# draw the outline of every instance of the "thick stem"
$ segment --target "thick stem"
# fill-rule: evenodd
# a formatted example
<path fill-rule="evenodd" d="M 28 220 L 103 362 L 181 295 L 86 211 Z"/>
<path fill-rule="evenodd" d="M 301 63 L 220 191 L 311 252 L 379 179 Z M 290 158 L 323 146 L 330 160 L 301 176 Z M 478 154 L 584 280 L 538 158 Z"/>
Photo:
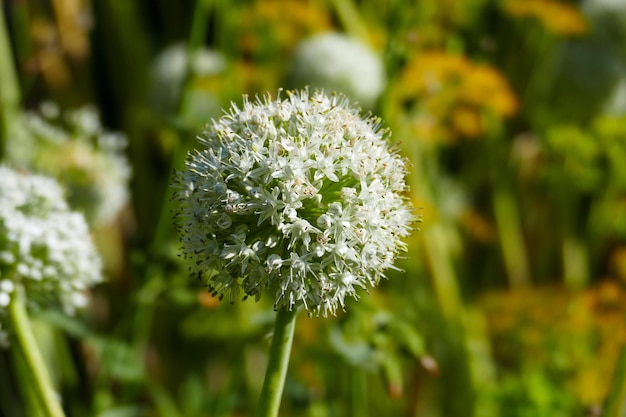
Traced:
<path fill-rule="evenodd" d="M 50 378 L 39 350 L 31 328 L 29 319 L 22 301 L 20 294 L 16 290 L 9 306 L 9 316 L 15 335 L 12 341 L 17 349 L 23 357 L 32 388 L 39 401 L 46 416 L 51 417 L 64 417 L 64 413 L 56 394 L 51 384 Z"/>
<path fill-rule="evenodd" d="M 295 327 L 296 315 L 296 310 L 291 311 L 278 311 L 275 322 L 273 338 L 270 349 L 269 361 L 266 372 L 258 409 L 256 415 L 258 417 L 277 417 L 279 409 L 287 371 Z"/>

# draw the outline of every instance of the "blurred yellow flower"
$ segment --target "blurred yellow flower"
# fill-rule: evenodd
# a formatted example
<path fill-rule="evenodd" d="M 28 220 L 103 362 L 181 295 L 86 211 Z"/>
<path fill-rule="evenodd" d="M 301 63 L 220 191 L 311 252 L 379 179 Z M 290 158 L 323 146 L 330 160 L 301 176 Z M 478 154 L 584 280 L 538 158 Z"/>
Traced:
<path fill-rule="evenodd" d="M 504 5 L 504 11 L 510 15 L 516 17 L 534 17 L 548 30 L 556 34 L 563 35 L 578 35 L 585 34 L 588 30 L 587 22 L 580 10 L 575 5 L 553 0 L 509 0 Z"/>
<path fill-rule="evenodd" d="M 567 292 L 563 287 L 540 287 L 514 291 L 493 293 L 482 300 L 487 316 L 497 363 L 505 364 L 502 370 L 528 366 L 541 369 L 551 386 L 559 389 L 566 388 L 565 392 L 581 404 L 587 406 L 602 404 L 609 392 L 613 372 L 622 347 L 626 341 L 626 318 L 625 314 L 626 290 L 618 281 L 607 279 L 583 292 Z"/>
<path fill-rule="evenodd" d="M 613 250 L 611 257 L 611 266 L 614 271 L 616 275 L 622 282 L 626 282 L 626 246 L 620 246 Z"/>
<path fill-rule="evenodd" d="M 242 47 L 247 51 L 256 51 L 263 46 L 263 42 L 269 42 L 283 50 L 289 50 L 299 41 L 306 36 L 323 31 L 327 31 L 332 28 L 330 13 L 318 3 L 299 0 L 266 0 L 251 2 L 236 18 L 245 32 L 242 38 Z"/>
<path fill-rule="evenodd" d="M 57 28 L 48 20 L 42 18 L 34 17 L 30 23 L 30 31 L 34 46 L 32 55 L 28 59 L 25 65 L 29 72 L 40 74 L 49 86 L 58 87 L 67 86 L 71 81 L 71 75 L 69 66 L 63 55 L 63 51 L 59 45 Z"/>
<path fill-rule="evenodd" d="M 471 138 L 479 137 L 482 132 L 482 126 L 480 114 L 475 110 L 469 107 L 463 106 L 457 108 L 452 111 L 451 120 L 453 126 L 460 136 Z"/>
<path fill-rule="evenodd" d="M 490 243 L 494 241 L 496 237 L 496 232 L 495 227 L 487 216 L 473 209 L 469 209 L 463 212 L 459 220 L 461 226 L 465 232 L 473 238 L 480 242 Z"/>
<path fill-rule="evenodd" d="M 454 141 L 457 137 L 474 138 L 481 136 L 487 129 L 484 120 L 485 116 L 494 116 L 500 118 L 506 118 L 515 114 L 518 108 L 518 101 L 507 80 L 497 69 L 486 64 L 473 63 L 463 55 L 446 53 L 441 51 L 424 51 L 416 54 L 405 66 L 392 90 L 393 103 L 404 113 L 408 113 L 407 120 L 410 124 L 412 133 L 421 139 L 447 142 Z"/>
<path fill-rule="evenodd" d="M 495 114 L 507 117 L 512 116 L 517 110 L 518 105 L 516 97 L 510 89 L 507 81 L 504 77 L 496 68 L 482 64 L 472 65 L 466 70 L 466 77 L 460 88 L 460 100 L 478 106 L 482 105 L 490 110 Z"/>
<path fill-rule="evenodd" d="M 438 93 L 443 87 L 446 81 L 452 80 L 467 70 L 469 64 L 465 56 L 446 53 L 442 51 L 426 51 L 417 54 L 408 63 L 404 69 L 401 78 L 402 89 L 408 94 Z"/>
<path fill-rule="evenodd" d="M 77 59 L 85 59 L 89 53 L 90 48 L 89 41 L 89 32 L 91 28 L 92 19 L 89 15 L 89 2 L 82 0 L 53 0 L 52 3 L 56 20 L 59 41 L 64 51 L 71 57 Z"/>

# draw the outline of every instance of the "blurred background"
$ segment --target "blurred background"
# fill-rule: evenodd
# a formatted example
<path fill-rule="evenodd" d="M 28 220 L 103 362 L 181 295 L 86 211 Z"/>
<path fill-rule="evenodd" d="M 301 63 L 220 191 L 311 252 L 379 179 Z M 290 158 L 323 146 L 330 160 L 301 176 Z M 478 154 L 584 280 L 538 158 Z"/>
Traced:
<path fill-rule="evenodd" d="M 553 417 L 626 415 L 626 361 L 622 353 L 626 335 L 626 2 L 621 0 L 134 0 L 0 0 L 1 163 L 54 176 L 67 187 L 71 203 L 86 214 L 104 261 L 107 282 L 92 290 L 90 307 L 73 318 L 48 309 L 34 314 L 38 338 L 68 416 L 130 417 L 135 416 L 252 416 L 262 385 L 274 312 L 268 300 L 220 303 L 187 273 L 172 225 L 169 180 L 206 124 L 243 96 L 307 86 L 347 94 L 355 104 L 381 118 L 411 164 L 411 197 L 424 220 L 410 240 L 407 256 L 379 287 L 332 319 L 299 316 L 281 416 Z M 0 354 L 0 416 L 38 416 L 27 404 L 28 387 L 19 386 L 21 367 L 5 349 Z"/>

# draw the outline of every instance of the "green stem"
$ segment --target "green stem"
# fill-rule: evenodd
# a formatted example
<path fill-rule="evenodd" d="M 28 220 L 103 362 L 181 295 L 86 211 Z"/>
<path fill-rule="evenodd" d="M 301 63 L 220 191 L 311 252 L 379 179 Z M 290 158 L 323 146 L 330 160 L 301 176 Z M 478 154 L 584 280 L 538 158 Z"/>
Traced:
<path fill-rule="evenodd" d="M 213 5 L 211 0 L 196 0 L 192 19 L 190 35 L 189 36 L 188 47 L 190 54 L 201 48 L 204 43 L 208 28 L 210 10 Z"/>
<path fill-rule="evenodd" d="M 190 107 L 191 102 L 190 97 L 193 90 L 191 81 L 195 75 L 194 61 L 197 53 L 203 46 L 209 25 L 208 24 L 213 5 L 213 1 L 207 0 L 197 0 L 194 7 L 191 29 L 187 46 L 187 69 L 184 84 L 180 94 L 178 106 L 178 116 L 184 118 L 190 114 L 192 110 Z"/>
<path fill-rule="evenodd" d="M 574 290 L 578 290 L 583 288 L 588 284 L 589 280 L 588 256 L 587 249 L 583 241 L 570 233 L 563 237 L 562 246 L 562 256 L 564 280 L 567 287 Z"/>
<path fill-rule="evenodd" d="M 3 1 L 0 0 L 0 93 L 0 106 L 4 111 L 17 109 L 20 99 L 19 85 L 14 66 L 14 61 L 8 32 L 5 21 L 5 17 L 3 11 Z"/>
<path fill-rule="evenodd" d="M 434 223 L 423 230 L 424 248 L 428 264 L 431 271 L 435 291 L 442 310 L 445 316 L 449 318 L 454 318 L 458 317 L 462 310 L 462 304 L 461 297 L 457 282 L 457 278 L 452 259 L 449 246 L 444 227 L 441 223 Z"/>
<path fill-rule="evenodd" d="M 13 340 L 17 349 L 23 357 L 28 373 L 33 390 L 39 401 L 46 416 L 51 417 L 64 417 L 64 413 L 61 406 L 54 389 L 51 385 L 50 378 L 30 326 L 30 322 L 21 298 L 20 294 L 16 291 L 9 306 L 9 317 L 15 334 Z"/>
<path fill-rule="evenodd" d="M 612 380 L 612 386 L 602 413 L 602 417 L 622 417 L 626 415 L 626 347 L 621 349 L 621 351 Z"/>
<path fill-rule="evenodd" d="M 360 15 L 357 7 L 352 0 L 332 0 L 332 3 L 345 31 L 360 40 L 366 44 L 369 44 L 369 31 L 366 25 L 363 21 Z"/>
<path fill-rule="evenodd" d="M 278 416 L 283 389 L 288 366 L 290 353 L 294 334 L 296 317 L 296 310 L 292 311 L 278 311 L 275 322 L 273 338 L 270 349 L 269 360 L 262 389 L 259 407 L 256 414 L 257 417 L 274 417 Z"/>
<path fill-rule="evenodd" d="M 473 387 L 476 394 L 474 407 L 475 415 L 479 415 L 482 417 L 494 417 L 499 415 L 498 408 L 489 394 L 493 392 L 497 389 L 497 375 L 490 341 L 487 321 L 483 311 L 474 306 L 468 306 L 461 315 L 465 335 L 464 342 L 467 355 L 467 362 Z"/>
<path fill-rule="evenodd" d="M 493 194 L 493 203 L 498 232 L 499 233 L 505 266 L 511 288 L 518 288 L 526 286 L 530 284 L 530 271 L 527 253 L 520 224 L 520 218 L 516 203 L 514 199 L 513 194 L 504 187 L 496 185 Z"/>
<path fill-rule="evenodd" d="M 421 235 L 423 242 L 423 248 L 436 296 L 442 311 L 447 318 L 457 319 L 462 312 L 463 306 L 457 275 L 454 264 L 454 254 L 449 232 L 450 226 L 443 220 L 433 215 L 423 227 Z M 415 143 L 410 148 L 410 156 L 413 166 L 410 186 L 413 193 L 432 206 L 436 206 L 436 200 L 432 186 L 426 180 L 429 176 L 428 172 L 433 171 L 425 166 L 427 161 L 436 161 L 436 149 L 424 147 L 420 149 L 419 144 Z M 400 136 L 410 137 L 410 133 L 401 131 Z"/>
<path fill-rule="evenodd" d="M 351 417 L 364 417 L 368 415 L 367 410 L 367 376 L 363 370 L 358 368 L 355 366 L 350 366 L 351 392 L 351 400 L 352 404 L 351 413 Z"/>
<path fill-rule="evenodd" d="M 3 156 L 5 144 L 10 134 L 10 124 L 18 108 L 20 101 L 20 93 L 18 79 L 15 71 L 14 62 L 8 30 L 5 19 L 3 0 L 0 0 L 0 157 Z"/>

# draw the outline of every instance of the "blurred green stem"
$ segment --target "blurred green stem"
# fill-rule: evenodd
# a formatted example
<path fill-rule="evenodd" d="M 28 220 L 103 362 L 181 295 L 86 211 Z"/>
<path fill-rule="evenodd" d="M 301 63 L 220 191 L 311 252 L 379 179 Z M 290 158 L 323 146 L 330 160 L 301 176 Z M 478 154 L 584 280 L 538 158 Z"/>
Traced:
<path fill-rule="evenodd" d="M 204 43 L 207 32 L 209 20 L 209 14 L 213 1 L 211 0 L 196 0 L 196 2 L 192 19 L 191 30 L 189 37 L 188 46 L 189 51 L 191 54 L 201 47 Z"/>
<path fill-rule="evenodd" d="M 437 218 L 428 218 L 428 223 L 420 234 L 423 240 L 423 249 L 432 278 L 434 290 L 443 313 L 448 318 L 457 318 L 463 306 L 454 264 L 454 257 L 447 226 L 444 221 Z M 436 198 L 432 187 L 426 179 L 430 177 L 428 170 L 425 166 L 425 161 L 436 161 L 436 155 L 434 150 L 425 148 L 420 149 L 414 144 L 411 148 L 411 159 L 413 166 L 410 185 L 413 193 L 430 204 L 435 205 Z M 410 137 L 410 133 L 401 134 L 402 136 Z"/>
<path fill-rule="evenodd" d="M 568 288 L 576 290 L 584 288 L 589 281 L 588 264 L 588 256 L 586 248 L 582 241 L 572 234 L 568 234 L 563 238 L 562 247 L 562 254 L 564 281 Z"/>
<path fill-rule="evenodd" d="M 180 417 L 181 415 L 177 408 L 175 403 L 171 397 L 161 385 L 152 381 L 148 381 L 146 388 L 150 395 L 160 416 L 176 417 Z"/>
<path fill-rule="evenodd" d="M 9 134 L 9 124 L 13 118 L 13 114 L 17 111 L 20 100 L 20 94 L 18 80 L 15 72 L 13 55 L 11 52 L 11 46 L 8 31 L 4 14 L 4 1 L 0 0 L 0 157 L 4 151 L 4 144 Z"/>
<path fill-rule="evenodd" d="M 332 3 L 345 31 L 366 44 L 369 44 L 369 31 L 367 27 L 360 17 L 359 12 L 352 0 L 332 0 Z"/>
<path fill-rule="evenodd" d="M 613 376 L 612 386 L 602 413 L 602 417 L 626 417 L 626 347 L 623 347 Z"/>
<path fill-rule="evenodd" d="M 194 8 L 191 27 L 189 37 L 187 44 L 188 57 L 186 78 L 178 100 L 177 118 L 185 119 L 191 111 L 189 107 L 190 102 L 189 97 L 193 90 L 192 85 L 190 81 L 193 77 L 193 62 L 195 53 L 201 48 L 207 35 L 210 11 L 215 7 L 214 0 L 197 0 Z M 166 242 L 172 230 L 172 212 L 174 205 L 171 199 L 164 198 L 161 207 L 156 226 L 153 241 L 153 249 L 162 242 Z M 182 165 L 187 155 L 187 148 L 179 145 L 175 149 L 169 163 L 169 172 L 173 173 L 173 170 Z M 171 173 L 167 182 L 168 184 L 172 183 Z"/>
<path fill-rule="evenodd" d="M 179 98 L 178 117 L 185 119 L 191 111 L 189 107 L 190 102 L 189 97 L 193 90 L 191 80 L 193 80 L 195 67 L 194 62 L 197 51 L 201 49 L 204 44 L 208 29 L 209 16 L 214 5 L 212 0 L 197 0 L 194 9 L 191 28 L 187 45 L 188 58 L 187 65 L 187 72 L 182 90 Z"/>
<path fill-rule="evenodd" d="M 483 311 L 475 306 L 468 306 L 464 311 L 462 317 L 462 323 L 465 330 L 465 348 L 467 352 L 468 364 L 475 392 L 475 405 L 476 415 L 482 417 L 495 417 L 499 415 L 499 410 L 489 393 L 495 392 L 497 384 L 497 376 L 495 363 L 490 344 L 489 331 L 487 321 Z"/>
<path fill-rule="evenodd" d="M 496 222 L 507 275 L 509 279 L 509 284 L 511 288 L 518 288 L 529 284 L 530 276 L 527 253 L 520 226 L 519 213 L 512 194 L 506 187 L 499 185 L 495 185 L 493 192 L 493 203 Z"/>
<path fill-rule="evenodd" d="M 269 359 L 262 390 L 258 409 L 256 415 L 258 417 L 277 417 L 280 405 L 294 334 L 297 310 L 291 311 L 281 310 L 277 312 L 273 337 L 270 349 Z"/>
<path fill-rule="evenodd" d="M 46 417 L 35 393 L 34 387 L 30 380 L 29 371 L 24 358 L 14 342 L 10 347 L 10 353 L 9 357 L 12 363 L 11 369 L 8 371 L 12 373 L 15 385 L 12 389 L 14 390 L 13 395 L 1 403 L 0 410 L 9 416 Z M 15 401 L 16 397 L 20 399 L 20 402 Z"/>
<path fill-rule="evenodd" d="M 8 311 L 10 320 L 15 334 L 13 340 L 26 365 L 28 378 L 35 393 L 46 416 L 51 417 L 64 417 L 64 413 L 56 394 L 51 384 L 50 377 L 48 373 L 31 328 L 29 320 L 21 296 L 17 290 L 13 295 Z"/>
<path fill-rule="evenodd" d="M 352 403 L 350 416 L 355 417 L 363 417 L 367 416 L 367 376 L 363 370 L 355 366 L 351 366 L 351 401 Z"/>
<path fill-rule="evenodd" d="M 18 86 L 18 82 L 13 63 L 13 56 L 4 14 L 3 4 L 4 2 L 0 0 L 0 101 L 3 114 L 8 110 L 13 110 L 17 109 L 20 99 L 20 95 Z"/>
<path fill-rule="evenodd" d="M 424 228 L 423 232 L 424 242 L 424 248 L 429 267 L 433 277 L 433 283 L 441 308 L 445 315 L 449 318 L 458 316 L 462 308 L 457 279 L 452 260 L 443 225 L 439 223 L 434 223 L 429 226 Z"/>

